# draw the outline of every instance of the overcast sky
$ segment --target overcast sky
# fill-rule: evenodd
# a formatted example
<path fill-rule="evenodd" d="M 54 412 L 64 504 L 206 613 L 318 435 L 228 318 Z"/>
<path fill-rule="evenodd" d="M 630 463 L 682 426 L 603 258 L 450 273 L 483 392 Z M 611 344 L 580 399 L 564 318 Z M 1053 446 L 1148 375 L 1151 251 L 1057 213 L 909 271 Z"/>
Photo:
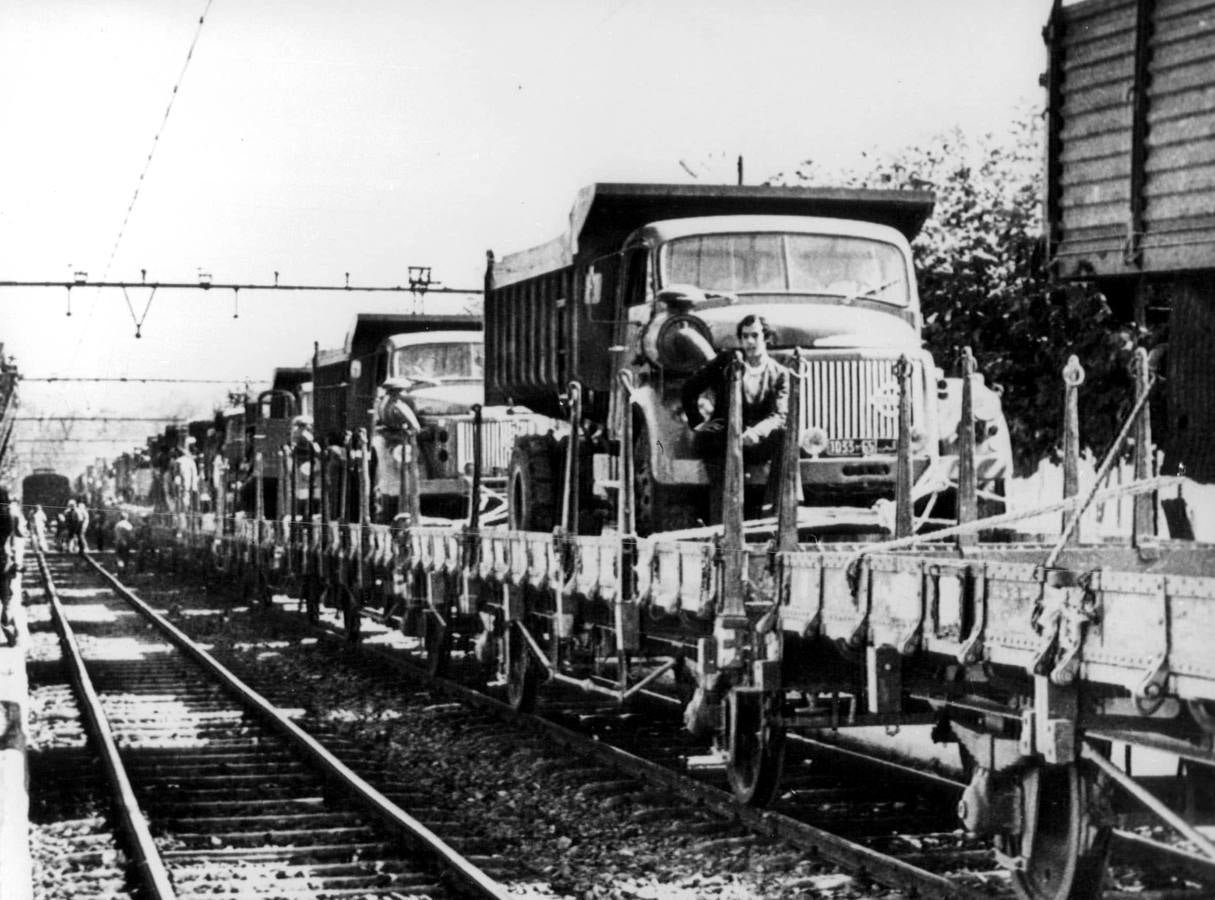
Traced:
<path fill-rule="evenodd" d="M 286 282 L 400 284 L 410 265 L 426 265 L 447 286 L 476 288 L 482 278 L 485 249 L 510 253 L 558 235 L 578 187 L 596 181 L 733 181 L 738 154 L 751 184 L 811 158 L 829 169 L 851 166 L 863 151 L 893 151 L 956 126 L 972 133 L 1004 129 L 1019 107 L 1041 107 L 1042 35 L 1051 0 L 652 0 L 648 2 L 344 0 L 65 0 L 4 0 L 0 19 L 0 280 L 61 280 L 83 270 L 91 279 L 194 281 L 202 270 L 220 282 Z M 121 291 L 73 291 L 69 319 L 65 290 L 0 289 L 0 339 L 27 376 L 265 379 L 276 365 L 303 365 L 314 341 L 337 347 L 355 312 L 401 309 L 408 301 L 396 295 L 241 294 L 236 320 L 232 292 L 159 292 L 150 304 L 140 341 Z M 23 413 L 206 414 L 228 386 L 114 386 L 25 382 Z M 148 291 L 128 295 L 138 318 Z M 72 436 L 104 434 L 79 425 Z"/>

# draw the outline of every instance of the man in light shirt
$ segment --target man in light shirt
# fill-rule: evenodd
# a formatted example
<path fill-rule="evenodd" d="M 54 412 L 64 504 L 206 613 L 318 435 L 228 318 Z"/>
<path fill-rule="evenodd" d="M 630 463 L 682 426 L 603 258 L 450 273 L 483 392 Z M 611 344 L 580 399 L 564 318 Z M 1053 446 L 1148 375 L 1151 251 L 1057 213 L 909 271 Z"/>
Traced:
<path fill-rule="evenodd" d="M 750 465 L 774 461 L 781 450 L 788 409 L 791 372 L 768 354 L 768 344 L 773 337 L 767 323 L 761 315 L 749 314 L 740 321 L 736 330 L 740 351 L 724 351 L 687 379 L 682 389 L 682 405 L 693 434 L 694 445 L 704 460 L 713 486 L 721 485 L 723 479 L 726 436 L 730 402 L 729 381 L 730 365 L 740 352 L 742 360 L 742 441 L 744 462 Z M 720 490 L 713 490 L 711 520 L 720 521 Z M 713 392 L 712 409 L 707 419 L 701 409 L 702 394 Z M 775 474 L 770 471 L 768 485 L 775 486 Z M 769 490 L 766 506 L 774 492 Z"/>

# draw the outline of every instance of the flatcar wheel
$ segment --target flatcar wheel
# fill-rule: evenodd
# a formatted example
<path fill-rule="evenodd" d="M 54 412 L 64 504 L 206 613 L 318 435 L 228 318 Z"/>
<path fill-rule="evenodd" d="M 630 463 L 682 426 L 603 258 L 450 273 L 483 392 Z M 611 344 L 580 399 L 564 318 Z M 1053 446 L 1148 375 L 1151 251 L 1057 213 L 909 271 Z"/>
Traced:
<path fill-rule="evenodd" d="M 346 585 L 339 585 L 337 596 L 342 614 L 344 631 L 347 640 L 351 643 L 358 643 L 361 639 L 361 625 L 360 604 L 358 596 Z"/>
<path fill-rule="evenodd" d="M 433 677 L 441 677 L 447 674 L 450 663 L 452 647 L 452 634 L 437 614 L 430 610 L 424 610 L 422 619 L 423 639 L 427 672 Z"/>
<path fill-rule="evenodd" d="M 519 625 L 512 622 L 508 627 L 504 639 L 504 663 L 506 668 L 507 692 L 507 701 L 512 708 L 520 712 L 530 712 L 534 710 L 538 693 L 539 677 L 535 660 Z"/>
<path fill-rule="evenodd" d="M 259 584 L 260 572 L 250 567 L 246 567 L 242 573 L 240 585 L 240 594 L 241 602 L 247 604 L 252 603 L 258 590 Z"/>
<path fill-rule="evenodd" d="M 272 584 L 269 577 L 264 570 L 257 573 L 257 591 L 256 596 L 258 601 L 264 609 L 270 609 L 273 605 L 273 599 L 277 591 L 276 586 Z"/>
<path fill-rule="evenodd" d="M 735 692 L 725 703 L 726 735 L 728 746 L 727 774 L 735 798 L 741 803 L 752 806 L 766 806 L 776 795 L 783 766 L 785 742 L 785 731 L 779 720 L 780 695 L 772 694 L 757 696 Z"/>
<path fill-rule="evenodd" d="M 1017 895 L 1025 900 L 1097 900 L 1101 896 L 1109 844 L 1109 829 L 1097 822 L 1093 814 L 1093 777 L 1087 768 L 1073 765 L 1036 767 L 1022 775 L 1022 827 L 1019 835 L 1006 840 L 1004 852 L 1020 857 L 1021 865 L 1011 873 Z"/>
<path fill-rule="evenodd" d="M 314 575 L 308 575 L 305 580 L 303 588 L 303 596 L 305 607 L 306 620 L 310 624 L 314 625 L 319 623 L 321 602 L 324 591 L 324 587 L 320 578 Z"/>
<path fill-rule="evenodd" d="M 1196 724 L 1207 734 L 1215 734 L 1215 701 L 1200 699 L 1193 699 L 1186 702 L 1188 709 Z"/>
<path fill-rule="evenodd" d="M 210 551 L 210 557 L 213 568 L 216 573 L 222 574 L 228 574 L 231 568 L 230 562 L 223 546 L 221 542 L 217 540 L 211 544 Z"/>

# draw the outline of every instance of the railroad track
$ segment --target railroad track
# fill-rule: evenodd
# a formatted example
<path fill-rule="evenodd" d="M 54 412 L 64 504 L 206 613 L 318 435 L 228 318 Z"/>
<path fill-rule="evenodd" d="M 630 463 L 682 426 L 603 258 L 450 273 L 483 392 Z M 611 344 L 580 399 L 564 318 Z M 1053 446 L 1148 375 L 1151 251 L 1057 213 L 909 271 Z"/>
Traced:
<path fill-rule="evenodd" d="M 126 858 L 119 826 L 112 815 L 108 786 L 87 739 L 86 724 L 43 600 L 44 594 L 36 585 L 29 585 L 25 595 L 30 639 L 26 662 L 30 691 L 28 764 L 30 776 L 30 839 L 35 897 L 127 900 L 138 887 Z"/>
<path fill-rule="evenodd" d="M 469 859 L 360 778 L 290 722 L 289 717 L 252 693 L 170 624 L 124 592 L 111 578 L 82 573 L 70 560 L 39 558 L 39 565 L 96 748 L 109 775 L 127 838 L 127 851 L 149 897 L 211 896 L 221 889 L 225 897 L 506 897 L 506 891 Z"/>
<path fill-rule="evenodd" d="M 373 659 L 378 672 L 388 667 L 417 684 L 480 710 L 481 720 L 464 719 L 461 727 L 501 731 L 503 719 L 526 734 L 539 734 L 563 748 L 562 777 L 576 783 L 580 789 L 623 797 L 642 797 L 640 816 L 659 815 L 712 831 L 723 846 L 741 845 L 751 840 L 776 841 L 868 881 L 927 898 L 1011 897 L 1006 876 L 984 844 L 968 837 L 956 827 L 957 785 L 942 778 L 929 785 L 919 773 L 883 766 L 881 780 L 874 779 L 875 764 L 840 751 L 795 744 L 790 753 L 783 800 L 772 810 L 739 807 L 728 790 L 723 761 L 707 756 L 707 745 L 685 733 L 677 708 L 652 699 L 626 709 L 568 688 L 545 689 L 536 716 L 522 716 L 474 687 L 443 679 L 429 680 L 415 656 L 393 638 L 392 630 L 369 621 L 361 652 Z M 336 621 L 329 633 L 341 641 Z"/>

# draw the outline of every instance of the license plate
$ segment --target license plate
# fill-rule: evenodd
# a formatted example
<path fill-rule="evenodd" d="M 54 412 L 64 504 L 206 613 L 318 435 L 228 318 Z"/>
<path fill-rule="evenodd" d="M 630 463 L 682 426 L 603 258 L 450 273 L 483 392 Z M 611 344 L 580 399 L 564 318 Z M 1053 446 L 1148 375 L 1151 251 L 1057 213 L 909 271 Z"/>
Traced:
<path fill-rule="evenodd" d="M 839 457 L 848 456 L 872 456 L 882 454 L 894 453 L 896 448 L 896 441 L 892 439 L 829 439 L 827 444 L 826 455 Z"/>

